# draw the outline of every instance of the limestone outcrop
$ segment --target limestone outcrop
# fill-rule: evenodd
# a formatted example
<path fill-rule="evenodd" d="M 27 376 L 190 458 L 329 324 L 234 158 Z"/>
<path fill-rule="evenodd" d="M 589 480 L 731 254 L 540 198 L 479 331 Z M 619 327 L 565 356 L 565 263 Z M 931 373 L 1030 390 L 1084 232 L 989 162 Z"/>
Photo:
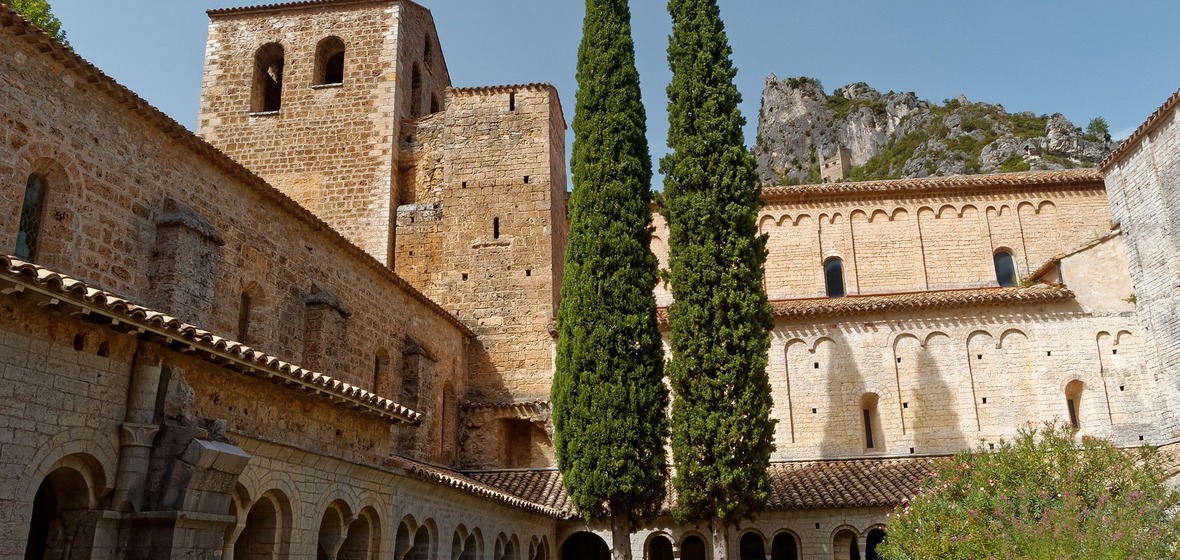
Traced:
<path fill-rule="evenodd" d="M 773 75 L 766 79 L 754 151 L 761 181 L 768 184 L 821 183 L 821 164 L 846 148 L 852 169 L 843 180 L 890 179 L 1033 170 L 1056 170 L 1094 166 L 1114 147 L 1107 138 L 1088 134 L 1060 114 L 1008 113 L 1003 106 L 971 101 L 962 95 L 938 104 L 918 98 L 915 93 L 880 92 L 864 83 L 848 84 L 827 95 L 819 81 L 807 77 L 780 79 Z"/>

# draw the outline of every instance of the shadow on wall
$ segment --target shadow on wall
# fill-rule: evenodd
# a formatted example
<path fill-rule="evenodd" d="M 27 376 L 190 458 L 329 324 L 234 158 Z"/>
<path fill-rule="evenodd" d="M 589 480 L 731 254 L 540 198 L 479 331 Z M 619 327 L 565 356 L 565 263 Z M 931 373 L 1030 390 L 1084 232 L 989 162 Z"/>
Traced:
<path fill-rule="evenodd" d="M 935 333 L 928 337 L 924 346 L 919 346 L 916 339 L 910 339 L 913 344 L 906 353 L 911 357 L 911 367 L 899 368 L 903 399 L 903 410 L 916 454 L 952 452 L 966 447 L 968 443 L 961 429 L 959 412 L 964 401 L 961 395 L 970 393 L 969 381 L 956 365 L 959 355 L 950 337 L 941 333 Z"/>
<path fill-rule="evenodd" d="M 826 458 L 860 455 L 865 451 L 861 423 L 859 403 L 867 382 L 859 369 L 854 355 L 845 336 L 839 332 L 831 338 L 821 339 L 816 343 L 815 358 L 826 372 L 824 381 L 826 400 L 826 410 L 822 411 L 826 417 L 820 448 L 820 456 Z"/>

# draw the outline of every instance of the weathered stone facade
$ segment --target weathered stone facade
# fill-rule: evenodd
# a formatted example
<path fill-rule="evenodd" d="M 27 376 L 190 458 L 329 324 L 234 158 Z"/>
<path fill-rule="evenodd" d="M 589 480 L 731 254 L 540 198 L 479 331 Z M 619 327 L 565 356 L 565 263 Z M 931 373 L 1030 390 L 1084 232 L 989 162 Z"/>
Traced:
<path fill-rule="evenodd" d="M 548 398 L 566 233 L 565 119 L 556 90 L 543 84 L 453 89 L 429 11 L 409 0 L 327 0 L 212 11 L 198 138 L 0 5 L 0 209 L 0 544 L 0 558 L 277 558 L 521 560 L 593 558 L 608 527 L 578 519 L 555 471 Z M 778 428 L 772 475 L 775 493 L 763 514 L 732 529 L 732 554 L 741 558 L 871 558 L 888 510 L 911 493 L 937 456 L 1013 435 L 1022 422 L 1059 418 L 1125 446 L 1175 443 L 1177 382 L 1171 372 L 1173 298 L 1166 274 L 1175 264 L 1169 183 L 1176 158 L 1174 99 L 1106 166 L 1107 178 L 1089 171 L 768 188 L 760 227 L 770 237 L 766 284 L 776 309 L 770 363 Z M 663 516 L 641 529 L 631 541 L 635 558 L 705 560 L 708 531 Z M 666 264 L 666 234 L 658 218 L 653 249 Z"/>

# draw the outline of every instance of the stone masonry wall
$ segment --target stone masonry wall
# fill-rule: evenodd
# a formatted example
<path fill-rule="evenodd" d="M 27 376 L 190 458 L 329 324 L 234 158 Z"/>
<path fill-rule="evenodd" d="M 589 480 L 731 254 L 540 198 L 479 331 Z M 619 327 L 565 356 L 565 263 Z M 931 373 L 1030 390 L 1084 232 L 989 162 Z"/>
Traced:
<path fill-rule="evenodd" d="M 249 344 L 295 364 L 303 360 L 306 313 L 314 283 L 352 310 L 343 347 L 337 349 L 339 369 L 323 373 L 370 390 L 378 379 L 395 376 L 400 369 L 402 340 L 409 335 L 440 359 L 432 386 L 441 392 L 447 381 L 460 385 L 465 371 L 465 334 L 457 322 L 289 200 L 216 155 L 202 155 L 199 142 L 183 133 L 169 133 L 159 127 L 179 127 L 138 113 L 105 92 L 103 83 L 90 84 L 78 70 L 68 70 L 5 29 L 0 38 L 7 55 L 0 61 L 0 73 L 10 77 L 0 104 L 0 129 L 6 150 L 0 152 L 0 213 L 0 247 L 14 248 L 25 183 L 31 173 L 43 174 L 48 186 L 46 220 L 36 262 L 140 302 L 153 302 L 151 280 L 160 217 L 174 199 L 206 219 L 221 239 L 211 283 L 215 297 L 210 309 L 188 309 L 186 304 L 160 310 L 184 320 L 209 315 L 199 327 L 232 339 L 238 336 L 243 292 L 250 292 Z M 429 408 L 442 394 L 423 395 L 424 430 L 437 429 Z M 384 353 L 392 358 L 383 367 L 375 357 Z"/>
<path fill-rule="evenodd" d="M 1150 121 L 1151 127 L 1104 167 L 1104 171 L 1113 220 L 1119 223 L 1125 235 L 1130 272 L 1149 349 L 1146 365 L 1149 371 L 1155 372 L 1161 412 L 1166 415 L 1164 432 L 1174 439 L 1180 436 L 1180 411 L 1175 404 L 1180 396 L 1180 376 L 1173 374 L 1180 365 L 1180 284 L 1180 192 L 1175 188 L 1180 182 L 1180 108 L 1173 100 Z"/>
<path fill-rule="evenodd" d="M 430 108 L 430 98 L 440 99 L 449 79 L 429 13 L 415 4 L 390 0 L 256 11 L 214 14 L 210 27 L 199 126 L 201 136 L 296 200 L 377 259 L 388 264 L 392 258 L 392 228 L 398 193 L 395 168 L 401 120 L 412 115 L 412 95 L 417 94 L 418 107 Z M 269 113 L 250 112 L 256 50 L 268 43 L 279 43 L 284 51 L 281 109 Z M 339 37 L 346 45 L 344 79 L 339 85 L 313 85 L 317 44 L 326 37 Z M 418 82 L 412 79 L 417 67 Z"/>

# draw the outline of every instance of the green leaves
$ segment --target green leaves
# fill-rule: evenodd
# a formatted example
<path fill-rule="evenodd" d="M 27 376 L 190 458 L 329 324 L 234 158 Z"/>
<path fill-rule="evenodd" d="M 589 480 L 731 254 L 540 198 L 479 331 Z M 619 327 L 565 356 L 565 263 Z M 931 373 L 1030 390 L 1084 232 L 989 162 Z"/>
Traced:
<path fill-rule="evenodd" d="M 757 235 L 756 219 L 761 202 L 754 161 L 743 145 L 742 126 L 746 123 L 738 109 L 741 98 L 733 82 L 736 72 L 730 60 L 731 52 L 715 0 L 672 0 L 668 3 L 674 25 L 667 56 L 674 75 L 669 88 L 669 154 L 660 161 L 666 179 L 661 209 L 669 225 L 670 283 L 675 302 L 669 311 L 672 358 L 667 368 L 673 389 L 672 446 L 676 472 L 677 516 L 686 521 L 718 520 L 730 524 L 763 508 L 771 487 L 766 471 L 773 446 L 773 421 L 768 417 L 772 403 L 767 372 L 768 331 L 773 325 L 762 281 L 766 255 L 765 238 Z"/>
<path fill-rule="evenodd" d="M 47 0 L 1 0 L 23 16 L 26 19 L 43 30 L 43 31 L 69 47 L 65 32 L 61 28 L 61 21 L 53 15 Z"/>
<path fill-rule="evenodd" d="M 630 26 L 630 13 L 626 0 L 588 0 L 579 57 L 572 166 L 574 188 L 569 203 L 570 229 L 558 322 L 557 368 L 552 392 L 558 461 L 568 492 L 583 516 L 597 520 L 616 513 L 634 520 L 654 514 L 664 498 L 667 464 L 663 443 L 667 435 L 667 390 L 663 383 L 662 343 L 657 329 L 654 294 L 658 263 L 651 251 L 651 163 Z"/>
<path fill-rule="evenodd" d="M 919 496 L 891 513 L 886 543 L 877 551 L 892 560 L 928 558 L 1120 558 L 1155 558 L 1174 557 L 1180 544 L 1180 521 L 1168 512 L 1180 504 L 1180 499 L 1162 483 L 1162 464 L 1157 453 L 1148 449 L 1124 451 L 1101 439 L 1074 436 L 1066 425 L 1046 425 L 1038 429 L 1026 428 L 1013 442 L 1002 442 L 995 451 L 964 452 L 934 467 Z"/>

